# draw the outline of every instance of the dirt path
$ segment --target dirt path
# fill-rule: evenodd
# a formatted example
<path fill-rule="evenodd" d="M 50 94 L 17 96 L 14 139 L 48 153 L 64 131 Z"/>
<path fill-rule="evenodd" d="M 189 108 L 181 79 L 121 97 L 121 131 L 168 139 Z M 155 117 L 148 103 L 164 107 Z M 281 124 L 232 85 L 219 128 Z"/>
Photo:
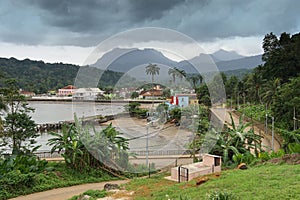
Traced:
<path fill-rule="evenodd" d="M 255 133 L 259 135 L 263 136 L 262 141 L 262 145 L 265 146 L 265 150 L 267 151 L 271 151 L 272 144 L 271 146 L 272 137 L 273 136 L 264 134 L 264 130 L 262 130 L 257 126 L 253 126 L 254 130 Z M 230 116 L 229 114 L 230 110 L 223 108 L 212 108 L 211 111 L 221 119 L 225 120 L 224 122 L 228 124 L 232 123 L 231 122 Z M 275 152 L 279 150 L 280 149 L 280 145 L 279 141 L 278 141 L 275 136 L 274 141 L 274 150 Z M 232 116 L 235 123 L 237 126 L 239 123 L 239 116 L 233 113 Z"/>
<path fill-rule="evenodd" d="M 113 181 L 96 183 L 86 184 L 73 186 L 69 187 L 59 188 L 42 192 L 35 193 L 24 196 L 17 197 L 10 200 L 66 200 L 74 196 L 74 195 L 78 195 L 88 190 L 92 189 L 93 190 L 97 190 L 95 189 L 101 190 L 103 189 L 105 184 L 107 183 L 122 184 L 126 183 L 130 180 L 120 180 L 116 181 Z"/>

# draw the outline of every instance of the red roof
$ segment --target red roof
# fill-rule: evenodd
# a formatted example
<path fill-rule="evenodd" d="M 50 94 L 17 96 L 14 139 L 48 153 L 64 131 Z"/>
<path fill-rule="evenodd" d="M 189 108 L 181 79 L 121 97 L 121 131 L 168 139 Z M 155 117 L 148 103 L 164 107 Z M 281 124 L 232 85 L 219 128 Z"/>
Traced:
<path fill-rule="evenodd" d="M 153 90 L 142 91 L 141 94 L 143 96 L 162 96 L 163 95 L 163 91 L 162 90 L 158 90 L 152 89 Z"/>
<path fill-rule="evenodd" d="M 61 89 L 76 89 L 78 88 L 72 85 L 67 85 L 69 86 L 65 86 L 64 88 Z"/>

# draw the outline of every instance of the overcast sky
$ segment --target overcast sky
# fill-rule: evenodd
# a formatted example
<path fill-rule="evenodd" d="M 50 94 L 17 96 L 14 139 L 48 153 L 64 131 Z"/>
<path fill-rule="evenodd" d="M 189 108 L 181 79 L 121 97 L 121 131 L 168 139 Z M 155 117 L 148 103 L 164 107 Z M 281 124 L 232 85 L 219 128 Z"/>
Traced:
<path fill-rule="evenodd" d="M 20 59 L 28 58 L 50 62 L 61 62 L 81 64 L 96 46 L 102 41 L 120 32 L 135 28 L 150 27 L 159 27 L 172 29 L 181 32 L 198 41 L 206 52 L 210 53 L 219 49 L 232 50 L 244 55 L 253 55 L 262 53 L 261 43 L 265 34 L 272 32 L 278 35 L 283 32 L 294 33 L 299 32 L 300 26 L 300 0 L 253 0 L 249 1 L 239 0 L 140 0 L 50 0 L 0 0 L 0 57 L 16 57 Z"/>

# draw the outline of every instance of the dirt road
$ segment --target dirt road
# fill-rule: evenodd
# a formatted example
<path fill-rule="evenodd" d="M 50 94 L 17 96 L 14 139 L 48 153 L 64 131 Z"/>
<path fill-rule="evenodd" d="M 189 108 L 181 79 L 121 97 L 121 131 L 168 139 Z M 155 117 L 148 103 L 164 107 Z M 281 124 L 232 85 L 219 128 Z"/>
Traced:
<path fill-rule="evenodd" d="M 254 130 L 255 133 L 259 135 L 263 136 L 262 143 L 262 144 L 265 148 L 266 151 L 271 151 L 272 149 L 272 137 L 273 136 L 264 134 L 264 130 L 260 130 L 262 129 L 256 126 L 253 126 Z M 220 119 L 225 120 L 225 123 L 230 124 L 231 122 L 230 116 L 229 113 L 231 111 L 225 108 L 212 108 L 211 110 L 214 114 L 220 118 Z M 275 152 L 279 150 L 280 149 L 280 145 L 279 141 L 278 141 L 275 136 L 274 141 L 274 150 Z M 239 123 L 239 116 L 232 114 L 233 119 L 236 125 L 240 124 Z M 249 129 L 251 128 L 250 126 Z M 244 123 L 246 123 L 245 121 Z"/>
<path fill-rule="evenodd" d="M 92 189 L 93 190 L 97 190 L 95 189 L 101 190 L 103 189 L 105 184 L 107 183 L 122 184 L 126 183 L 130 180 L 120 180 L 116 181 L 113 181 L 97 183 L 86 184 L 73 186 L 69 187 L 59 188 L 42 192 L 35 193 L 24 196 L 17 197 L 10 200 L 66 200 L 70 198 L 75 195 L 78 195 L 88 190 Z"/>

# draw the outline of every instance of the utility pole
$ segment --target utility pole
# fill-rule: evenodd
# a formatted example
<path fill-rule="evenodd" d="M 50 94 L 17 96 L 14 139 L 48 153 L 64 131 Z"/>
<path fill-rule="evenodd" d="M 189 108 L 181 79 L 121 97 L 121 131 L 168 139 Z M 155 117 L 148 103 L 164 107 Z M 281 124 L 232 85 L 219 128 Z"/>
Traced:
<path fill-rule="evenodd" d="M 193 115 L 193 125 L 195 130 L 193 130 L 193 164 L 195 162 L 196 158 L 195 143 L 195 139 L 197 131 L 197 127 L 198 129 L 197 125 L 198 124 L 194 121 L 198 119 L 198 115 Z"/>
<path fill-rule="evenodd" d="M 265 132 L 266 136 L 268 132 L 267 128 L 268 130 L 268 114 L 266 113 L 265 126 Z"/>
<path fill-rule="evenodd" d="M 237 102 L 238 104 L 237 109 L 241 108 L 240 107 L 239 102 L 239 91 L 237 94 Z"/>
<path fill-rule="evenodd" d="M 267 108 L 267 103 L 266 105 L 266 110 L 265 108 L 266 113 L 265 117 L 266 115 L 265 124 L 265 134 L 267 134 L 268 130 L 267 131 L 268 126 L 267 122 L 268 124 L 267 119 L 268 121 L 267 117 L 268 119 Z"/>
<path fill-rule="evenodd" d="M 293 118 L 294 124 L 294 130 L 296 130 L 296 117 L 295 106 L 294 108 L 294 114 Z"/>
<path fill-rule="evenodd" d="M 274 117 L 272 117 L 272 149 L 274 152 Z"/>
<path fill-rule="evenodd" d="M 149 130 L 148 132 L 149 127 L 147 122 L 146 131 L 147 129 L 146 138 L 146 166 L 148 166 L 148 158 L 149 154 L 148 145 L 148 134 Z"/>

